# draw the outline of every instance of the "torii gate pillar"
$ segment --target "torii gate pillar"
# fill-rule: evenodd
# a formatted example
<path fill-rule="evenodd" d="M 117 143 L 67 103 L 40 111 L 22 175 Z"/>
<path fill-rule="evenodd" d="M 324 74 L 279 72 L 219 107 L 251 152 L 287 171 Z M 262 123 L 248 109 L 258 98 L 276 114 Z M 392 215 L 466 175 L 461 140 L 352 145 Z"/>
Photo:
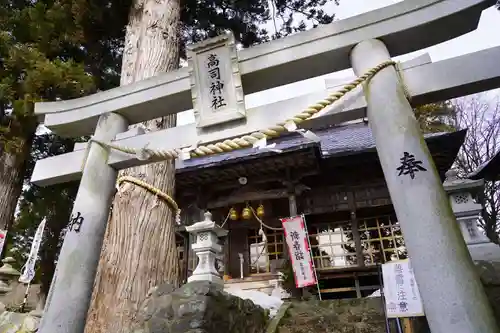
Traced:
<path fill-rule="evenodd" d="M 44 312 L 39 330 L 40 333 L 83 333 L 84 329 L 102 245 L 107 224 L 112 196 L 115 189 L 117 170 L 108 165 L 108 158 L 109 150 L 96 143 L 92 143 L 89 149 L 82 176 L 74 204 L 71 220 L 66 233 L 46 303 Z M 109 143 L 119 133 L 126 131 L 128 123 L 124 117 L 115 113 L 111 113 L 100 116 L 95 133 L 94 138 Z"/>
<path fill-rule="evenodd" d="M 374 76 L 365 89 L 369 122 L 376 143 L 376 147 L 385 178 L 412 263 L 430 328 L 433 333 L 497 333 L 499 330 L 478 275 L 450 206 L 448 197 L 444 190 L 439 176 L 397 74 L 395 68 L 387 67 Z M 352 49 L 351 58 L 352 66 L 356 75 L 361 75 L 372 67 L 390 59 L 390 55 L 384 43 L 378 40 L 368 40 L 360 43 Z"/>

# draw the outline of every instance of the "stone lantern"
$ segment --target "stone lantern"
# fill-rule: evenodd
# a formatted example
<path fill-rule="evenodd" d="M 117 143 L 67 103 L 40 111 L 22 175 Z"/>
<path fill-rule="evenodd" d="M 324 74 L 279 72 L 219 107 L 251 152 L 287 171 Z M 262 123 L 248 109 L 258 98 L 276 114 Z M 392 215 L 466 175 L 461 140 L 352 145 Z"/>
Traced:
<path fill-rule="evenodd" d="M 457 170 L 449 170 L 446 174 L 446 179 L 443 185 L 449 196 L 450 203 L 460 229 L 471 254 L 473 260 L 489 260 L 500 261 L 500 247 L 492 243 L 478 227 L 477 222 L 483 208 L 481 204 L 477 203 L 474 199 L 484 188 L 484 179 L 477 180 L 463 179 L 458 178 Z"/>
<path fill-rule="evenodd" d="M 228 230 L 222 228 L 212 221 L 212 215 L 209 211 L 204 214 L 204 220 L 185 227 L 186 231 L 194 236 L 195 242 L 192 246 L 192 250 L 198 257 L 198 263 L 192 274 L 188 279 L 188 282 L 199 281 L 209 281 L 223 285 L 223 280 L 215 265 L 217 257 L 222 253 L 222 247 L 219 243 L 219 237 L 227 236 Z"/>
<path fill-rule="evenodd" d="M 0 268 L 0 295 L 2 297 L 12 291 L 10 284 L 18 278 L 22 274 L 10 265 L 16 261 L 11 257 L 7 257 L 2 260 L 3 265 Z M 0 314 L 5 310 L 6 305 L 0 302 Z"/>
<path fill-rule="evenodd" d="M 0 268 L 0 294 L 4 294 L 10 292 L 11 290 L 10 284 L 18 278 L 22 274 L 18 270 L 14 269 L 11 264 L 15 262 L 15 259 L 11 257 L 8 257 L 2 260 L 3 265 Z"/>

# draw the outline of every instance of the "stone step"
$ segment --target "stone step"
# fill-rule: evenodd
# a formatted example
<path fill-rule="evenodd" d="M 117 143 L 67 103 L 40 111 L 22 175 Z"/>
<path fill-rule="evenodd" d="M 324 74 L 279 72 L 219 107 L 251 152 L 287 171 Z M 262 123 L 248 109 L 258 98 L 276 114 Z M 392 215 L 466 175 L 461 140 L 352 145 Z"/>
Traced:
<path fill-rule="evenodd" d="M 230 288 L 235 288 L 243 290 L 253 290 L 260 291 L 266 293 L 270 295 L 275 286 L 277 279 L 271 279 L 269 280 L 261 280 L 255 281 L 241 280 L 243 281 L 232 280 L 229 283 L 225 282 L 224 289 L 226 290 Z"/>
<path fill-rule="evenodd" d="M 280 333 L 305 333 L 316 332 L 321 333 L 325 332 L 332 333 L 385 333 L 385 322 L 381 300 L 378 298 L 365 298 L 361 299 L 331 300 L 325 301 L 293 302 L 280 322 L 276 331 Z"/>

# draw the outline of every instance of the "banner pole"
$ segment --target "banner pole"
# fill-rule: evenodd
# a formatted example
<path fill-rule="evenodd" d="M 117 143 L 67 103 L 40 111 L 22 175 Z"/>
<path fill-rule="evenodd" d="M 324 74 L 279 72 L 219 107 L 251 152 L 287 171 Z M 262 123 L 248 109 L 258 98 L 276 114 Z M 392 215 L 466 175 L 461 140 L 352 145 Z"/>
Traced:
<path fill-rule="evenodd" d="M 308 244 L 309 251 L 312 263 L 313 270 L 316 281 L 316 283 L 318 294 L 319 300 L 322 301 L 321 290 L 320 291 L 319 281 L 315 265 L 314 257 L 313 256 L 311 244 L 310 242 L 308 230 L 306 221 L 305 216 L 304 214 L 301 214 L 301 216 L 304 222 L 304 226 Z"/>
<path fill-rule="evenodd" d="M 30 281 L 27 285 L 27 286 L 24 297 L 23 302 L 21 306 L 20 311 L 22 314 L 24 311 L 26 306 L 29 293 L 30 286 L 31 282 Z"/>
<path fill-rule="evenodd" d="M 384 316 L 386 329 L 386 333 L 390 333 L 391 329 L 390 330 L 389 320 L 387 314 L 386 303 L 385 296 L 383 279 L 382 274 L 382 268 L 381 264 L 377 264 L 377 270 L 380 287 L 380 291 Z"/>
<path fill-rule="evenodd" d="M 401 322 L 401 319 L 400 318 L 396 318 L 396 324 L 398 333 L 403 333 Z"/>

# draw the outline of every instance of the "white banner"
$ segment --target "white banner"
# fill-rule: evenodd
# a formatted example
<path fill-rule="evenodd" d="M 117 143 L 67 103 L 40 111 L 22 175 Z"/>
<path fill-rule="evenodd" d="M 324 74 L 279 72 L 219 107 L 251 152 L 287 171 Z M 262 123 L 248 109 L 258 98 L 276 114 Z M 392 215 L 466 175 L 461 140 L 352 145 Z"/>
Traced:
<path fill-rule="evenodd" d="M 382 265 L 382 269 L 384 288 L 384 294 L 386 306 L 387 318 L 409 317 L 424 316 L 423 306 L 414 274 L 409 260 L 401 260 L 387 263 Z"/>
<path fill-rule="evenodd" d="M 46 221 L 44 218 L 38 227 L 38 228 L 33 239 L 31 250 L 27 261 L 24 267 L 22 274 L 19 279 L 19 283 L 26 283 L 24 284 L 30 283 L 33 279 L 35 275 L 35 268 L 39 250 L 43 236 L 44 229 L 45 227 Z"/>
<path fill-rule="evenodd" d="M 289 252 L 295 277 L 296 287 L 301 288 L 316 284 L 317 282 L 309 247 L 309 242 L 305 224 L 305 220 L 303 216 L 294 216 L 296 217 L 285 218 L 281 219 L 284 230 L 285 237 Z"/>
<path fill-rule="evenodd" d="M 0 230 L 0 256 L 2 253 L 5 242 L 7 234 L 7 231 L 5 230 Z"/>

